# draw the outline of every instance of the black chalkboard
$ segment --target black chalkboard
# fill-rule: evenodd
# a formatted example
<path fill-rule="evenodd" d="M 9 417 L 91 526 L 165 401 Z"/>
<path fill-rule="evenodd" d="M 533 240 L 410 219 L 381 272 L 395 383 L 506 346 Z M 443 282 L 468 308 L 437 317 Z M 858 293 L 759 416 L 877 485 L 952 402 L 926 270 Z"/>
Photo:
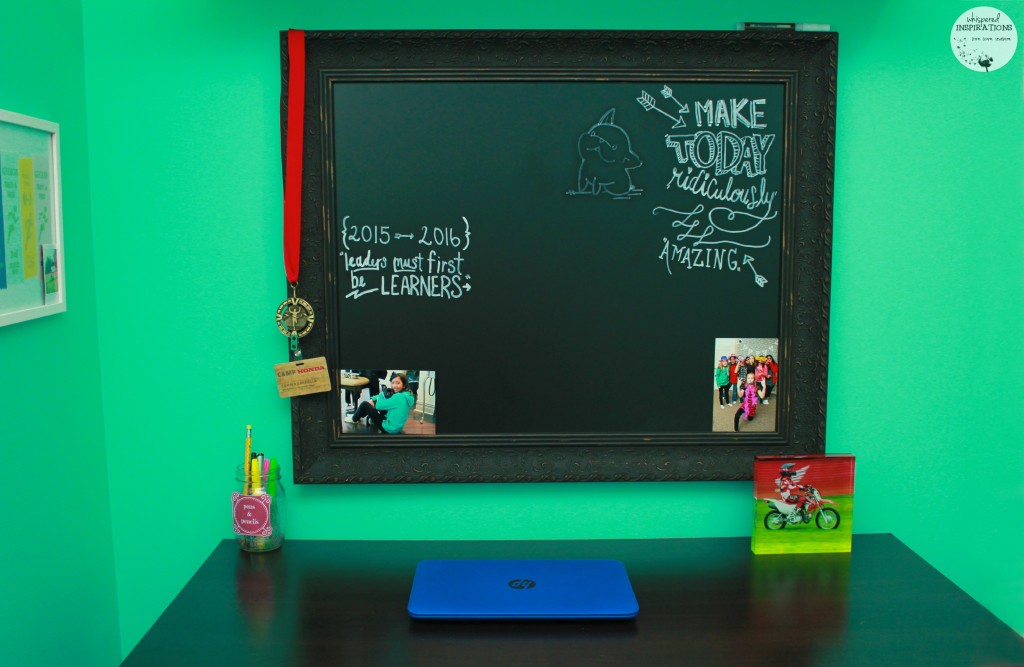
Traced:
<path fill-rule="evenodd" d="M 781 84 L 709 83 L 656 79 L 649 82 L 420 82 L 352 84 L 334 87 L 339 317 L 349 324 L 337 336 L 339 362 L 347 368 L 428 368 L 437 371 L 438 433 L 712 432 L 708 397 L 717 336 L 778 337 L 781 215 L 783 91 Z M 646 93 L 662 103 L 649 111 L 638 102 Z"/>
<path fill-rule="evenodd" d="M 342 392 L 295 399 L 296 481 L 449 481 L 495 479 L 669 479 L 750 477 L 745 462 L 753 453 L 822 451 L 834 101 L 835 34 L 723 33 L 307 33 L 307 122 L 315 126 L 305 147 L 303 293 L 325 315 L 323 328 L 302 341 L 306 357 L 324 353 L 335 376 L 345 369 L 428 369 L 434 372 L 436 430 L 429 435 L 374 436 L 344 428 Z M 782 377 L 767 426 L 758 432 L 724 432 L 716 408 L 714 366 L 723 341 L 769 340 Z"/>

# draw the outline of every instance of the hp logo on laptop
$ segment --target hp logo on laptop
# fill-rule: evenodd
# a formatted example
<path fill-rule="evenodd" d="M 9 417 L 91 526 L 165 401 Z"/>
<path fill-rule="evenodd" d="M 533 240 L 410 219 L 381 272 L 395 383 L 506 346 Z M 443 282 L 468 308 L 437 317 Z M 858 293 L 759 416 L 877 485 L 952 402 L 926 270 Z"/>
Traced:
<path fill-rule="evenodd" d="M 537 584 L 533 580 L 525 579 L 515 579 L 508 582 L 508 586 L 514 589 L 520 590 L 524 590 L 532 588 Z"/>

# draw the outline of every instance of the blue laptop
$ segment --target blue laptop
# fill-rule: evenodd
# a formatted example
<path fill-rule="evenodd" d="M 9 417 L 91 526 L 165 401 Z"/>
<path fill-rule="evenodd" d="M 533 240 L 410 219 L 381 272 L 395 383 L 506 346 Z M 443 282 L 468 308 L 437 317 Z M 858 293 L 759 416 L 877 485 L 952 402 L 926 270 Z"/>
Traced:
<path fill-rule="evenodd" d="M 624 566 L 619 560 L 425 560 L 417 565 L 408 604 L 408 614 L 415 619 L 482 620 L 597 619 L 631 619 L 637 616 L 639 607 Z"/>

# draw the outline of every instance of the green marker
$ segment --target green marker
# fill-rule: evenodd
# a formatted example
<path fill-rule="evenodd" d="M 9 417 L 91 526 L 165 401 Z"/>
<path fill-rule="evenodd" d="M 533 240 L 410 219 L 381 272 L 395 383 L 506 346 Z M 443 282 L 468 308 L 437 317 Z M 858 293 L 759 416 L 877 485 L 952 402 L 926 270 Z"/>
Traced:
<path fill-rule="evenodd" d="M 276 458 L 271 458 L 268 473 L 268 487 L 267 492 L 272 496 L 276 496 L 276 479 L 279 472 L 278 466 Z"/>

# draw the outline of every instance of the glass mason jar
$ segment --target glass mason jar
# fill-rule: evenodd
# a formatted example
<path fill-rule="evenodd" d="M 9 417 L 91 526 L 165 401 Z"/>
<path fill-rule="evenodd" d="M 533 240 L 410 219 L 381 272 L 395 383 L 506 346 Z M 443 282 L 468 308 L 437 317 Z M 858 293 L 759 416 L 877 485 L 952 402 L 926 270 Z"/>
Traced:
<path fill-rule="evenodd" d="M 232 495 L 232 514 L 235 534 L 241 549 L 250 552 L 265 552 L 275 550 L 282 545 L 285 535 L 286 505 L 285 488 L 281 480 L 280 469 L 276 467 L 262 474 L 254 475 L 240 463 L 236 469 L 234 491 Z"/>

